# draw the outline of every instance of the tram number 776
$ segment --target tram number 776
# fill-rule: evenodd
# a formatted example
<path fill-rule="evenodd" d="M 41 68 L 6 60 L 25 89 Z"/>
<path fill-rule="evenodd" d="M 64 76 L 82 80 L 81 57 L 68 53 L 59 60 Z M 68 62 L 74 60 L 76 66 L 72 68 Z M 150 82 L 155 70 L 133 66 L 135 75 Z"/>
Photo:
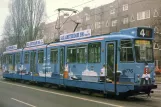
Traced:
<path fill-rule="evenodd" d="M 124 69 L 124 71 L 123 69 L 124 73 L 133 73 L 133 69 Z"/>

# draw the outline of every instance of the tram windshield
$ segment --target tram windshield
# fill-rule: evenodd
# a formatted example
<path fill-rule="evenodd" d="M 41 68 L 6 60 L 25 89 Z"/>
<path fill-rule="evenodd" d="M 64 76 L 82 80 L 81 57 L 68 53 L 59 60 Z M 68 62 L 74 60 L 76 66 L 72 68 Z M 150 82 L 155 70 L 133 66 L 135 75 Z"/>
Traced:
<path fill-rule="evenodd" d="M 153 49 L 152 40 L 142 40 L 138 39 L 140 40 L 135 40 L 135 52 L 136 56 L 135 54 L 136 58 L 136 61 L 139 62 L 146 62 L 144 61 L 149 62 L 153 62 L 154 61 L 153 58 Z"/>

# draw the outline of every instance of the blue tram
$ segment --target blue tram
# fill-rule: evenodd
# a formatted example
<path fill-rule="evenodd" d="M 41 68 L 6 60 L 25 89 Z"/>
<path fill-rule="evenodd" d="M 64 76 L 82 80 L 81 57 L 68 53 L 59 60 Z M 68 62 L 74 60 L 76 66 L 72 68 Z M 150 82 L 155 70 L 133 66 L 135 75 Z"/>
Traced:
<path fill-rule="evenodd" d="M 26 47 L 22 49 L 16 49 L 12 48 L 3 53 L 3 77 L 6 78 L 40 82 L 43 83 L 48 83 L 55 84 L 61 86 L 74 87 L 82 89 L 86 89 L 100 91 L 105 94 L 110 93 L 115 93 L 116 95 L 125 94 L 129 96 L 139 94 L 149 94 L 154 89 L 158 87 L 155 84 L 155 74 L 154 69 L 155 69 L 153 53 L 153 46 L 154 32 L 152 28 L 142 27 L 135 27 L 137 28 L 132 28 L 120 30 L 120 32 L 112 33 L 108 35 L 91 36 L 91 30 L 87 30 L 79 32 L 75 32 L 71 34 L 65 34 L 60 36 L 60 42 L 55 43 L 45 44 L 41 41 L 34 41 L 26 43 Z"/>

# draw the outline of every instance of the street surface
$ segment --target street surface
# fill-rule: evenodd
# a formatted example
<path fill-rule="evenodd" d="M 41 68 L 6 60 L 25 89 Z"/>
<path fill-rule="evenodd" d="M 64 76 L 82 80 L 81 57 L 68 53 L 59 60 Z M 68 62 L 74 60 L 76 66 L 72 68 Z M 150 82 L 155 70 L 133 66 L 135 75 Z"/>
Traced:
<path fill-rule="evenodd" d="M 74 92 L 70 92 L 68 91 L 55 89 L 47 88 L 31 85 L 23 84 L 16 82 L 11 81 L 7 81 L 1 78 L 0 79 L 0 107 L 160 107 L 161 103 L 160 99 L 161 97 L 161 84 L 157 85 L 160 87 L 154 92 L 156 93 L 151 94 L 151 98 L 147 98 L 146 96 L 139 96 L 131 97 L 125 100 L 119 100 L 115 98 L 105 98 L 92 95 L 87 95 Z"/>

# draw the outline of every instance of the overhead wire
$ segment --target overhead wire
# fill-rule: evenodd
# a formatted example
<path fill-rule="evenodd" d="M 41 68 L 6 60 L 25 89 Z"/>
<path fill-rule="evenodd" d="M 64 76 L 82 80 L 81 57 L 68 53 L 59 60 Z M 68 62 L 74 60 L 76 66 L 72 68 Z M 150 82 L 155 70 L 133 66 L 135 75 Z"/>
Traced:
<path fill-rule="evenodd" d="M 90 0 L 88 1 L 83 3 L 75 6 L 71 7 L 73 9 L 77 7 L 80 7 L 81 6 L 89 3 L 94 1 L 96 0 Z M 51 17 L 58 15 L 58 13 L 56 13 L 54 14 L 45 18 L 49 19 Z M 56 9 L 54 12 L 56 12 L 58 10 Z"/>

